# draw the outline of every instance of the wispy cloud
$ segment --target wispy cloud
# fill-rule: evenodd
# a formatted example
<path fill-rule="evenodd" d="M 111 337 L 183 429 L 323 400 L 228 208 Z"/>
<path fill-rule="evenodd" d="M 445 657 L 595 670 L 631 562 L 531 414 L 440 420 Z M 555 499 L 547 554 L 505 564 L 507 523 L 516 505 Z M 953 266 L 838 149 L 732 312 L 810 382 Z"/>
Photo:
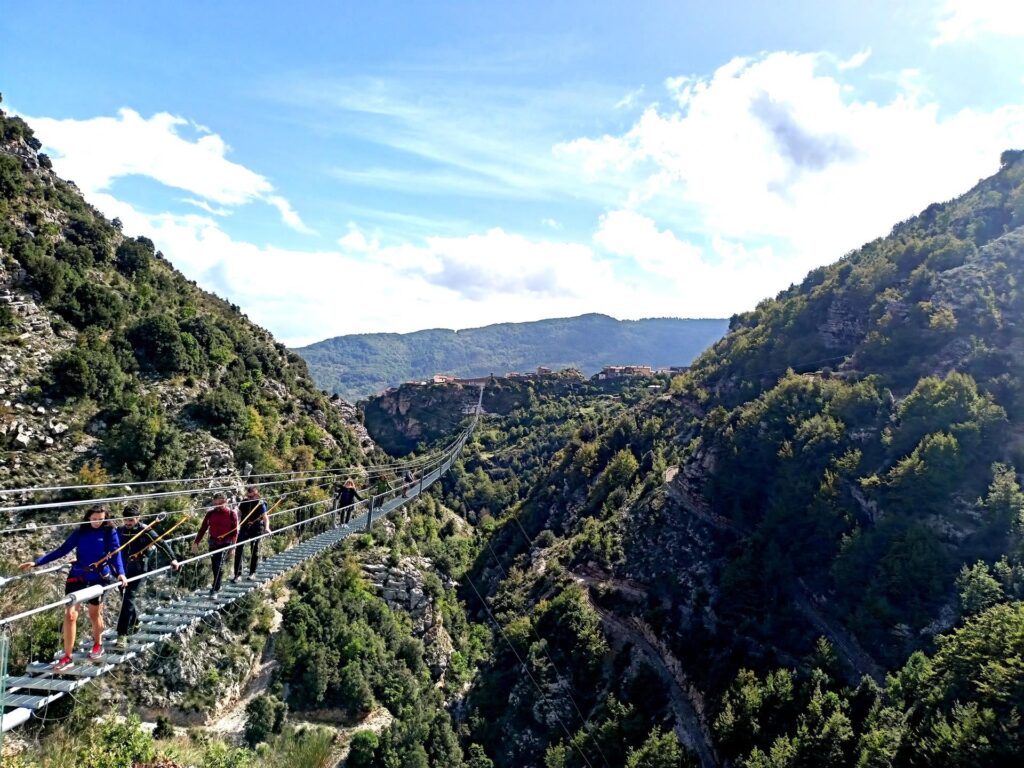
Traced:
<path fill-rule="evenodd" d="M 598 110 L 616 102 L 611 87 L 581 85 L 575 88 L 479 87 L 452 88 L 449 82 L 422 80 L 409 84 L 392 78 L 363 78 L 325 80 L 307 79 L 278 83 L 272 90 L 286 105 L 306 110 L 310 121 L 320 132 L 337 132 L 375 147 L 373 166 L 360 166 L 355 162 L 331 169 L 334 176 L 356 186 L 419 193 L 430 192 L 504 199 L 554 200 L 570 196 L 602 205 L 613 198 L 601 182 L 580 187 L 575 171 L 550 151 L 553 145 L 566 138 L 565 124 L 608 118 Z"/>
<path fill-rule="evenodd" d="M 621 109 L 630 109 L 636 107 L 639 103 L 645 89 L 642 86 L 634 90 L 632 90 L 615 103 L 614 108 L 618 110 Z"/>

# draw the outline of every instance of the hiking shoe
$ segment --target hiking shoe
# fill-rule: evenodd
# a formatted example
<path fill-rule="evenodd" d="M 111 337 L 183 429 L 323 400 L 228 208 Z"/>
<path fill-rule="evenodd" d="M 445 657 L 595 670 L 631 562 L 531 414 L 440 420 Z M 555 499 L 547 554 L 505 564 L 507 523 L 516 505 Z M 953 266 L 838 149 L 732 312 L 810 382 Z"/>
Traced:
<path fill-rule="evenodd" d="M 127 635 L 118 635 L 115 645 L 115 649 L 120 652 L 126 651 L 128 647 L 128 639 Z"/>
<path fill-rule="evenodd" d="M 241 577 L 241 574 L 237 574 L 232 577 L 231 582 L 232 584 L 236 584 L 240 581 Z"/>
<path fill-rule="evenodd" d="M 103 649 L 100 643 L 94 643 L 91 650 L 88 655 L 88 659 L 95 660 L 99 658 L 99 657 L 103 655 Z"/>
<path fill-rule="evenodd" d="M 53 663 L 52 668 L 55 673 L 73 666 L 74 662 L 70 654 L 64 653 L 60 659 Z"/>
<path fill-rule="evenodd" d="M 257 581 L 257 577 L 256 577 L 255 573 L 251 573 L 247 576 L 247 580 L 252 582 Z"/>

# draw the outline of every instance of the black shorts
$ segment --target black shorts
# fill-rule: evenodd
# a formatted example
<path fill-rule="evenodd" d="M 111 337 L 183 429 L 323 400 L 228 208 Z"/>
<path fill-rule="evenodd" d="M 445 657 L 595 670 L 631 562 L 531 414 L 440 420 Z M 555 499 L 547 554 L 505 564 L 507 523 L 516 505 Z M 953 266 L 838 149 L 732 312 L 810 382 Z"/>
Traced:
<path fill-rule="evenodd" d="M 82 578 L 73 576 L 69 576 L 66 581 L 64 592 L 65 596 L 90 586 L 103 585 L 104 581 L 94 581 L 90 582 Z M 101 593 L 100 595 L 85 602 L 91 605 L 101 605 L 105 593 Z"/>

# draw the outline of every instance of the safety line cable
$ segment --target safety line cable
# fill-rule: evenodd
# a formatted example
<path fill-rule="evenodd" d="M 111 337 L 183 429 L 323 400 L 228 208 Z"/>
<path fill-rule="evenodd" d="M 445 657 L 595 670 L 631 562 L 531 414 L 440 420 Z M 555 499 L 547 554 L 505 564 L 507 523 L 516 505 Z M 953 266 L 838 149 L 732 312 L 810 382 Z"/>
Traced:
<path fill-rule="evenodd" d="M 335 508 L 301 521 L 286 525 L 247 540 L 251 542 L 262 540 L 313 522 L 331 515 L 369 503 L 371 498 L 375 499 L 388 494 L 383 493 L 341 508 Z M 50 610 L 75 603 L 74 592 L 58 601 L 42 606 L 31 608 L 14 615 L 0 619 L 0 629 L 20 620 Z M 171 570 L 171 565 L 166 565 L 127 579 L 128 583 L 148 579 Z M 213 550 L 178 561 L 179 568 L 211 557 L 223 550 Z M 455 452 L 451 452 L 439 461 L 437 467 L 422 475 L 419 482 L 423 483 L 428 475 L 438 471 L 438 476 L 429 482 L 433 482 L 441 477 L 440 468 L 447 461 L 454 456 Z M 330 503 L 331 499 L 325 499 L 288 510 L 292 512 Z M 104 593 L 120 586 L 120 582 L 116 581 L 101 587 L 99 591 Z M 468 431 L 456 441 L 456 445 L 464 444 L 461 439 Z M 475 420 L 469 429 L 475 424 Z"/>

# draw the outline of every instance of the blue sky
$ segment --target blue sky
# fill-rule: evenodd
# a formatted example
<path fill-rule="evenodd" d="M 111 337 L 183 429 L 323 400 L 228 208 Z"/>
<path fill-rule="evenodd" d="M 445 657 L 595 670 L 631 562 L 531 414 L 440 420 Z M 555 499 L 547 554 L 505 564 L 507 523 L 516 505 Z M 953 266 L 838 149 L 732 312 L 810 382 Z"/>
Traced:
<path fill-rule="evenodd" d="M 1001 0 L 922 2 L 748 3 L 621 2 L 533 3 L 259 3 L 246 4 L 22 3 L 6 9 L 0 21 L 0 83 L 6 107 L 29 118 L 62 174 L 76 181 L 93 203 L 133 233 L 148 234 L 185 273 L 234 302 L 288 343 L 303 343 L 343 333 L 477 325 L 599 311 L 620 317 L 725 315 L 744 310 L 939 199 L 948 199 L 996 169 L 1000 150 L 1024 145 L 1024 4 Z"/>

